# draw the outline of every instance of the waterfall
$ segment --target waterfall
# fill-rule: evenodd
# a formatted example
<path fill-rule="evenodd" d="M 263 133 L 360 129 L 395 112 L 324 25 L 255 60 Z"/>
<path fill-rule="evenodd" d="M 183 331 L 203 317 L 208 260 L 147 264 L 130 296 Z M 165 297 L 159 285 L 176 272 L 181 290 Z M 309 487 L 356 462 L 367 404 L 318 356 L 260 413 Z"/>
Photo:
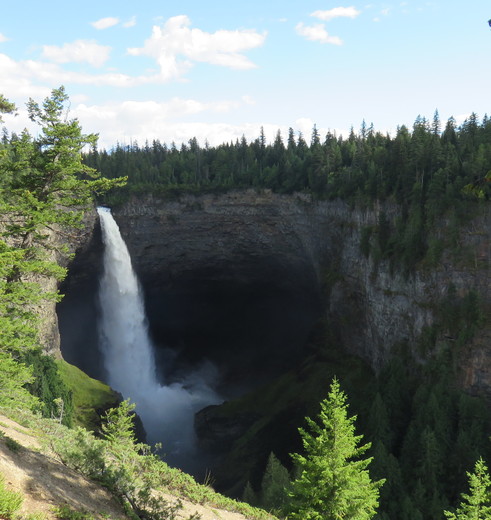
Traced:
<path fill-rule="evenodd" d="M 100 219 L 104 249 L 103 272 L 99 289 L 100 318 L 99 323 L 99 339 L 110 386 L 137 405 L 136 410 L 142 421 L 150 444 L 161 442 L 165 461 L 191 471 L 193 462 L 196 457 L 193 422 L 195 412 L 202 407 L 219 402 L 219 398 L 210 387 L 204 372 L 189 373 L 183 381 L 169 385 L 161 384 L 157 378 L 153 346 L 149 335 L 143 300 L 138 280 L 132 266 L 130 255 L 118 227 L 109 209 L 101 207 L 97 209 Z"/>

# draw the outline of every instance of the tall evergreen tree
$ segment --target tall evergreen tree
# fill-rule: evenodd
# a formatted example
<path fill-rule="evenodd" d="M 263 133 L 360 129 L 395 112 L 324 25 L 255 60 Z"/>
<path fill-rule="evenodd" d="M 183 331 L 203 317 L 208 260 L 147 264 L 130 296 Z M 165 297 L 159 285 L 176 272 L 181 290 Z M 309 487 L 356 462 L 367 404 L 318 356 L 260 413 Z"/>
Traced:
<path fill-rule="evenodd" d="M 367 468 L 372 458 L 360 458 L 370 447 L 370 443 L 359 446 L 362 436 L 355 435 L 354 417 L 348 417 L 347 397 L 340 389 L 339 383 L 335 377 L 331 385 L 328 397 L 321 402 L 321 410 L 316 421 L 306 417 L 308 430 L 299 427 L 304 449 L 304 454 L 293 453 L 292 457 L 298 468 L 299 477 L 293 482 L 288 507 L 289 518 L 303 520 L 333 520 L 341 518 L 348 520 L 364 520 L 372 518 L 376 514 L 379 498 L 379 489 L 385 480 L 372 481 Z"/>
<path fill-rule="evenodd" d="M 262 507 L 268 510 L 279 510 L 285 502 L 290 484 L 290 478 L 287 470 L 278 459 L 272 451 L 269 456 L 265 471 L 261 483 L 261 507 Z"/>
<path fill-rule="evenodd" d="M 444 511 L 446 517 L 452 520 L 489 520 L 491 517 L 491 479 L 486 465 L 481 458 L 476 462 L 473 474 L 468 472 L 467 473 L 469 480 L 469 494 L 462 494 L 462 500 L 460 505 L 455 512 Z"/>

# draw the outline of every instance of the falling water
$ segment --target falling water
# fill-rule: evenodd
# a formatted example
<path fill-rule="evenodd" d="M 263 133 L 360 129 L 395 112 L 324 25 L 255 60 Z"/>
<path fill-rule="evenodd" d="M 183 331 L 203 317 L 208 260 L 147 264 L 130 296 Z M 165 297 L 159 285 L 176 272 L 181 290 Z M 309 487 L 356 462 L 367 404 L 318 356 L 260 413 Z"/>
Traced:
<path fill-rule="evenodd" d="M 199 408 L 221 401 L 210 387 L 203 371 L 189 374 L 183 382 L 167 385 L 158 383 L 156 372 L 153 346 L 149 335 L 142 296 L 138 281 L 132 267 L 130 255 L 110 210 L 98 207 L 104 245 L 104 267 L 99 292 L 101 314 L 99 328 L 101 345 L 109 385 L 136 404 L 136 410 L 144 425 L 149 443 L 161 442 L 166 461 L 191 471 L 196 458 L 193 423 L 194 414 Z"/>

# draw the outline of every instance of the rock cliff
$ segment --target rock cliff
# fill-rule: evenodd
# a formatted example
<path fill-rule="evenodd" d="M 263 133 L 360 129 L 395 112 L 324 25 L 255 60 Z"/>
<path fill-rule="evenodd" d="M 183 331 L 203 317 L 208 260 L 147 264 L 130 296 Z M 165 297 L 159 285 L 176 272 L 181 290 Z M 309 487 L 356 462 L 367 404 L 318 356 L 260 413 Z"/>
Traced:
<path fill-rule="evenodd" d="M 50 259 L 56 262 L 63 267 L 67 267 L 77 255 L 83 255 L 91 248 L 96 222 L 96 213 L 92 210 L 88 210 L 85 215 L 80 228 L 73 229 L 68 232 L 54 229 L 48 231 L 48 243 Z M 45 353 L 57 358 L 61 358 L 60 341 L 60 333 L 58 319 L 55 302 L 46 301 L 41 305 L 37 311 L 40 317 L 39 331 L 41 344 Z M 59 283 L 53 278 L 39 277 L 37 281 L 46 292 L 55 292 Z"/>
<path fill-rule="evenodd" d="M 291 196 L 248 190 L 221 194 L 183 195 L 171 200 L 150 195 L 134 198 L 112 211 L 125 239 L 146 294 L 151 330 L 157 339 L 178 348 L 191 339 L 195 344 L 194 352 L 183 355 L 186 363 L 201 362 L 206 350 L 216 363 L 225 365 L 234 355 L 238 360 L 231 376 L 244 375 L 252 365 L 274 363 L 280 352 L 287 362 L 292 362 L 301 352 L 316 321 L 323 315 L 335 326 L 345 349 L 365 359 L 377 371 L 387 360 L 394 345 L 404 342 L 418 355 L 415 346 L 423 329 L 435 323 L 437 307 L 452 283 L 461 295 L 472 288 L 479 293 L 486 309 L 490 305 L 491 216 L 488 206 L 460 233 L 459 240 L 463 254 L 458 261 L 446 254 L 436 268 L 421 270 L 407 277 L 383 261 L 376 264 L 360 252 L 361 229 L 376 224 L 380 208 L 354 209 L 341 202 L 313 201 L 306 195 Z M 461 361 L 461 383 L 469 392 L 491 396 L 491 350 L 489 325 L 485 327 L 466 348 Z M 80 281 L 95 278 L 93 262 L 97 245 L 93 243 L 74 262 L 74 277 Z M 287 331 L 284 335 L 272 336 L 267 328 L 282 324 Z M 233 334 L 239 337 L 232 356 L 230 342 Z M 241 348 L 252 349 L 251 357 L 239 355 Z M 396 209 L 384 207 L 390 218 L 395 218 Z M 245 324 L 237 319 L 244 314 L 248 317 Z M 207 345 L 206 334 L 211 334 L 213 338 Z"/>

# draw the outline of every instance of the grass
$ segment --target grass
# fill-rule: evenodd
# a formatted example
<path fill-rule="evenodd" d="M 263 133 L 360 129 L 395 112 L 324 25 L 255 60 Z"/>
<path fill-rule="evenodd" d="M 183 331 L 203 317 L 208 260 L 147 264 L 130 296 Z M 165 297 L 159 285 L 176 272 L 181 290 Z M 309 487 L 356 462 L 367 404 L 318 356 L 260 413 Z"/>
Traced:
<path fill-rule="evenodd" d="M 63 360 L 56 360 L 57 365 L 61 376 L 64 382 L 71 391 L 73 395 L 74 415 L 74 426 L 81 426 L 92 431 L 98 428 L 99 421 L 99 416 L 96 410 L 105 409 L 116 406 L 120 399 L 118 395 L 107 385 L 86 375 L 83 371 Z"/>
<path fill-rule="evenodd" d="M 8 490 L 5 485 L 4 479 L 2 475 L 0 475 L 0 518 L 7 520 L 13 519 L 14 517 L 21 507 L 23 502 L 23 498 L 22 494 L 12 491 Z"/>

